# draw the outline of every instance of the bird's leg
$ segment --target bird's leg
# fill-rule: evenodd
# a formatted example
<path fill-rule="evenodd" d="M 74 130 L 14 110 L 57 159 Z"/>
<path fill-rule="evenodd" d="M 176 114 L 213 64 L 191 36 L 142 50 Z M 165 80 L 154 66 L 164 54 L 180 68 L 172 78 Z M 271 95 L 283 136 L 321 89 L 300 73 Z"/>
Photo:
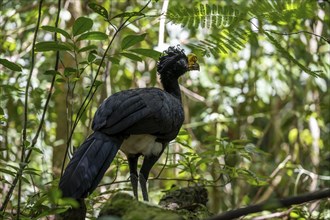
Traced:
<path fill-rule="evenodd" d="M 133 191 L 134 196 L 138 201 L 138 180 L 137 165 L 139 156 L 137 155 L 131 155 L 127 157 L 129 158 L 128 159 L 130 174 L 130 179 Z"/>
<path fill-rule="evenodd" d="M 163 148 L 161 152 L 157 155 L 146 156 L 143 161 L 139 176 L 139 180 L 144 201 L 149 201 L 148 196 L 147 186 L 147 182 L 150 171 L 153 166 L 157 161 L 162 154 L 164 150 L 164 146 L 166 145 L 163 145 Z"/>
<path fill-rule="evenodd" d="M 141 188 L 143 199 L 145 201 L 149 201 L 148 195 L 147 184 L 147 177 L 146 179 L 142 173 L 140 173 L 139 178 L 139 180 Z"/>

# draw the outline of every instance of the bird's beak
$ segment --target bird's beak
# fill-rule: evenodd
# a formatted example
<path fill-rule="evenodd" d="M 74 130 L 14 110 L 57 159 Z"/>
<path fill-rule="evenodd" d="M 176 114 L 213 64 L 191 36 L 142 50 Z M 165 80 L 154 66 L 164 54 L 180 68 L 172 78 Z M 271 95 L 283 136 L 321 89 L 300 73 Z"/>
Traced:
<path fill-rule="evenodd" d="M 188 54 L 188 69 L 189 71 L 194 70 L 198 70 L 199 72 L 200 68 L 200 67 L 198 63 L 197 62 L 197 56 L 194 54 Z"/>

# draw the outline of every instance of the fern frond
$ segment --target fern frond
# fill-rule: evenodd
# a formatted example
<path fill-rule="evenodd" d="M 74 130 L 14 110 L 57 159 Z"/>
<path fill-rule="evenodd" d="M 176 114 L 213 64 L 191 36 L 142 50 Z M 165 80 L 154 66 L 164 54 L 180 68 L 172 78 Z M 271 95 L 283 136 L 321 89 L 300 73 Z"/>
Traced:
<path fill-rule="evenodd" d="M 315 11 L 317 7 L 317 1 L 303 0 L 265 0 L 267 1 L 254 0 L 249 7 L 249 14 L 256 17 L 261 17 L 271 22 L 286 23 L 295 19 L 300 19 L 300 18 L 304 19 L 314 16 Z"/>
<path fill-rule="evenodd" d="M 181 24 L 182 26 L 186 26 L 190 29 L 197 28 L 200 26 L 203 28 L 207 28 L 209 29 L 213 27 L 222 28 L 228 28 L 233 26 L 238 23 L 241 19 L 240 18 L 240 11 L 228 6 L 223 7 L 219 5 L 201 4 L 197 6 L 192 8 L 183 7 L 170 9 L 167 14 L 167 18 L 171 21 L 176 24 Z"/>
<path fill-rule="evenodd" d="M 219 53 L 222 53 L 235 52 L 244 48 L 248 37 L 248 33 L 244 30 L 240 28 L 236 28 L 235 30 L 223 29 L 218 33 L 220 34 L 212 34 L 210 35 L 210 39 L 202 40 L 199 43 L 195 44 L 189 44 L 189 46 L 203 55 L 207 55 L 208 57 L 211 53 L 214 57 L 219 57 Z"/>

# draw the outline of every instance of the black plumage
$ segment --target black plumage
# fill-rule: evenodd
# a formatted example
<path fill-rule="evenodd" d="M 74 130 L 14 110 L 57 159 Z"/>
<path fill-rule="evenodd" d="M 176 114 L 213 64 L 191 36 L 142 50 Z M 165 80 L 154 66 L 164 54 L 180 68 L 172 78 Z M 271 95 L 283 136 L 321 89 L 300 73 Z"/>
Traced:
<path fill-rule="evenodd" d="M 125 153 L 128 159 L 131 177 L 132 186 L 135 197 L 137 198 L 138 179 L 139 180 L 144 201 L 148 199 L 146 184 L 150 170 L 159 158 L 167 144 L 176 137 L 184 120 L 184 114 L 181 102 L 181 95 L 178 80 L 180 76 L 189 70 L 199 69 L 195 55 L 191 55 L 195 58 L 187 57 L 182 49 L 173 47 L 169 47 L 160 58 L 157 66 L 157 70 L 160 75 L 164 90 L 157 88 L 143 88 L 127 90 L 113 94 L 102 103 L 95 114 L 92 126 L 94 133 L 90 135 L 74 154 L 65 171 L 63 176 L 61 177 L 59 186 L 63 193 L 63 197 L 69 197 L 77 199 L 82 199 L 88 196 L 97 186 L 119 150 L 120 149 Z M 139 176 L 137 170 L 137 160 L 142 154 L 144 158 Z"/>

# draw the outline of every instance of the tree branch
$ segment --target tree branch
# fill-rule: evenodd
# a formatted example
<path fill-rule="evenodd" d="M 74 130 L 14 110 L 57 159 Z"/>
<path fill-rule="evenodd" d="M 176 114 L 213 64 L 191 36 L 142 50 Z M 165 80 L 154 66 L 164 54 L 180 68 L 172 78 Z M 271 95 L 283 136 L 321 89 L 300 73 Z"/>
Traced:
<path fill-rule="evenodd" d="M 303 203 L 326 198 L 330 198 L 330 188 L 326 188 L 328 189 L 325 189 L 314 192 L 296 196 L 284 198 L 285 199 L 271 199 L 265 202 L 254 205 L 249 206 L 242 208 L 237 209 L 222 213 L 222 214 L 210 218 L 207 220 L 228 220 L 241 217 L 242 216 L 253 213 L 260 212 L 266 210 L 275 210 L 279 208 L 288 207 L 289 207 L 296 204 L 301 204 Z"/>

